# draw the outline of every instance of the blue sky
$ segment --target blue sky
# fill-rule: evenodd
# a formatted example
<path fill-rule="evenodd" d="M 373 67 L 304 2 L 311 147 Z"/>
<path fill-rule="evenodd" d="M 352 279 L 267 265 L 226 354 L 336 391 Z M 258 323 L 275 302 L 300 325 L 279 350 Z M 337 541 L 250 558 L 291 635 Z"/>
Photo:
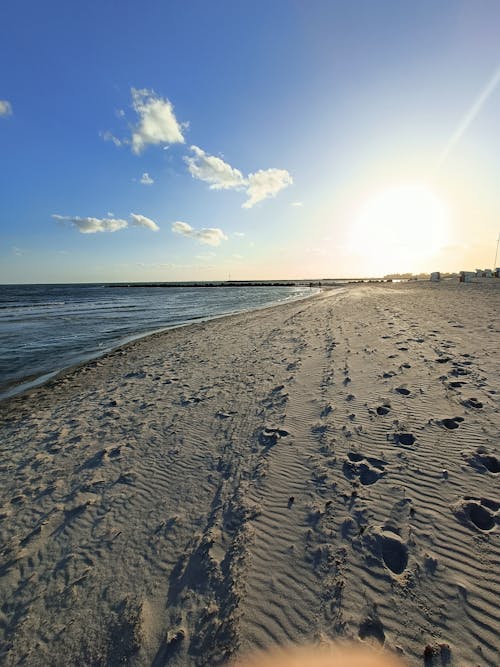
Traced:
<path fill-rule="evenodd" d="M 498 1 L 362 1 L 152 2 L 39 2 L 18 0 L 3 7 L 0 31 L 0 160 L 0 282 L 66 282 L 272 278 L 378 275 L 393 271 L 452 270 L 492 265 L 500 217 L 498 186 L 500 174 L 500 92 L 495 76 L 500 65 Z"/>

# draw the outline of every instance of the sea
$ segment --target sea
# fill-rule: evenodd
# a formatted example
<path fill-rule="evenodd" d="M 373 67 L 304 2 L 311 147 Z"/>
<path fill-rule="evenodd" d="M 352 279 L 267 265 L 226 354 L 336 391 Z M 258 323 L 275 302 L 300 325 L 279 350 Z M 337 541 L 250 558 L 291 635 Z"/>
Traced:
<path fill-rule="evenodd" d="M 306 285 L 300 286 L 166 286 L 75 284 L 59 285 L 0 285 L 0 399 L 8 397 L 49 379 L 65 368 L 97 357 L 128 341 L 156 332 L 195 321 L 260 308 L 287 301 L 305 298 L 317 290 Z"/>

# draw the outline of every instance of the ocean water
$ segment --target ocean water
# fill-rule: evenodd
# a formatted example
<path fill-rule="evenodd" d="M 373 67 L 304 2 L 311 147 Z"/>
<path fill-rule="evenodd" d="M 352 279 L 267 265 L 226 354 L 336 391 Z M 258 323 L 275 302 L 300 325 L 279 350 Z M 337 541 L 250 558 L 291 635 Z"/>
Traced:
<path fill-rule="evenodd" d="M 0 398 L 4 398 L 45 380 L 64 368 L 96 357 L 132 338 L 191 321 L 257 308 L 280 302 L 304 297 L 311 294 L 311 288 L 303 286 L 223 287 L 135 287 L 88 284 L 73 285 L 0 285 Z"/>

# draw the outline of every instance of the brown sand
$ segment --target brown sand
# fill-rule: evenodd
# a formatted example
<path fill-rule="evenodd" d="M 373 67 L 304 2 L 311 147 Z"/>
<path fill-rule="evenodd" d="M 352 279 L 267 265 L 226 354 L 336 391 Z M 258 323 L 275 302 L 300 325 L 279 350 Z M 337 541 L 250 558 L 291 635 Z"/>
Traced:
<path fill-rule="evenodd" d="M 254 649 L 297 642 L 323 642 L 331 638 L 353 639 L 395 650 L 412 665 L 497 665 L 500 577 L 499 504 L 499 330 L 500 280 L 475 284 L 413 284 L 356 286 L 324 293 L 309 300 L 193 325 L 137 341 L 39 388 L 0 404 L 1 425 L 0 494 L 0 661 L 6 665 L 215 665 Z"/>

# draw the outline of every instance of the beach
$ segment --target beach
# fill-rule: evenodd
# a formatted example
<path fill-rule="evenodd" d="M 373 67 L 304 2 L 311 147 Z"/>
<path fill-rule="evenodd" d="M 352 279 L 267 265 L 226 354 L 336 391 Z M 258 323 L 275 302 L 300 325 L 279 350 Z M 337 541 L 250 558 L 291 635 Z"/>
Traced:
<path fill-rule="evenodd" d="M 499 311 L 500 279 L 467 284 L 425 282 L 353 285 L 326 291 L 307 299 L 185 326 L 136 340 L 25 393 L 0 402 L 0 600 L 0 661 L 6 665 L 217 665 L 254 649 L 278 644 L 354 640 L 396 651 L 410 665 L 497 665 L 499 661 L 498 614 L 500 595 Z"/>

